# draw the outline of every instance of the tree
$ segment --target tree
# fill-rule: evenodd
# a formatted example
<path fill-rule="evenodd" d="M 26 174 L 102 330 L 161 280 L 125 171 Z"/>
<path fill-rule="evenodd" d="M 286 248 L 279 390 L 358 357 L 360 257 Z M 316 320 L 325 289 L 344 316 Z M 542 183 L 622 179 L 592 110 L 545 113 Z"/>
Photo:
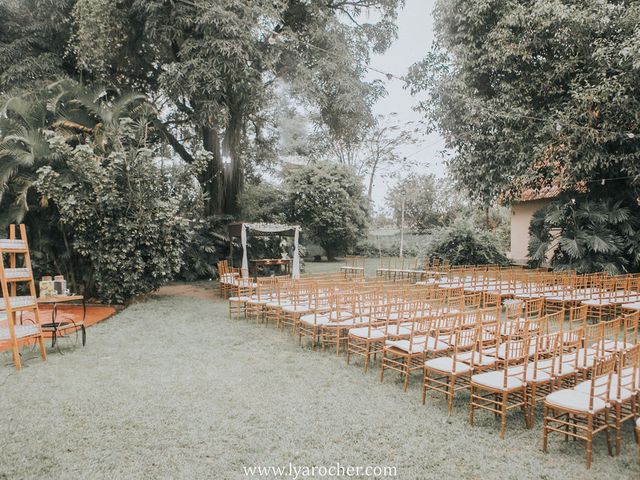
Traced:
<path fill-rule="evenodd" d="M 375 121 L 364 133 L 361 143 L 354 146 L 357 150 L 349 152 L 344 150 L 340 141 L 333 142 L 333 150 L 340 161 L 355 168 L 358 175 L 367 176 L 367 197 L 371 199 L 375 180 L 379 174 L 394 176 L 416 165 L 416 160 L 402 156 L 398 149 L 402 146 L 413 145 L 419 141 L 417 136 L 421 128 L 413 122 L 399 122 L 395 120 L 395 112 L 388 116 L 378 116 Z"/>
<path fill-rule="evenodd" d="M 405 226 L 422 234 L 436 226 L 447 225 L 456 218 L 460 216 L 472 217 L 477 216 L 477 209 L 465 201 L 464 195 L 454 184 L 450 178 L 437 179 L 433 174 L 410 174 L 397 182 L 389 191 L 386 197 L 387 205 L 390 209 L 396 225 L 400 226 L 402 213 L 402 204 L 404 199 Z"/>
<path fill-rule="evenodd" d="M 65 55 L 72 28 L 71 13 L 75 0 L 4 0 L 0 5 L 0 95 L 19 95 L 27 91 L 36 91 L 55 80 L 67 75 L 73 75 L 75 71 L 74 56 Z"/>
<path fill-rule="evenodd" d="M 359 239 L 366 234 L 368 215 L 368 205 L 363 193 L 362 183 L 349 167 L 324 162 L 294 169 L 285 177 L 285 188 L 287 192 L 287 210 L 291 221 L 297 222 L 302 226 L 304 235 L 308 235 L 322 247 L 330 260 L 354 247 Z"/>
<path fill-rule="evenodd" d="M 154 112 L 139 94 L 122 94 L 109 90 L 92 91 L 69 81 L 61 81 L 42 91 L 8 99 L 0 117 L 0 224 L 23 220 L 28 224 L 34 269 L 41 274 L 56 272 L 64 274 L 73 288 L 84 285 L 86 295 L 120 303 L 135 295 L 149 292 L 171 278 L 181 267 L 189 222 L 180 215 L 181 192 L 172 191 L 156 162 L 161 157 L 164 147 L 153 127 Z M 205 159 L 197 158 L 194 166 L 203 164 Z"/>
<path fill-rule="evenodd" d="M 33 189 L 37 170 L 45 165 L 63 169 L 67 164 L 50 147 L 47 137 L 53 132 L 58 132 L 66 138 L 69 143 L 85 143 L 90 139 L 103 153 L 112 147 L 109 140 L 111 135 L 117 133 L 121 119 L 133 113 L 133 109 L 144 100 L 143 96 L 135 94 L 112 95 L 116 92 L 93 92 L 67 80 L 53 84 L 41 91 L 9 99 L 0 111 L 0 208 L 0 228 L 12 222 L 20 222 L 30 208 L 44 202 Z"/>
<path fill-rule="evenodd" d="M 84 260 L 84 269 L 78 273 L 87 285 L 87 295 L 95 295 L 110 302 L 122 303 L 136 295 L 149 293 L 164 284 L 181 270 L 183 259 L 187 221 L 179 215 L 178 200 L 165 194 L 165 182 L 154 162 L 155 150 L 146 143 L 144 132 L 133 120 L 125 118 L 120 120 L 120 127 L 112 133 L 113 147 L 106 151 L 97 144 L 71 146 L 60 133 L 55 133 L 47 139 L 52 151 L 67 164 L 68 174 L 63 177 L 48 165 L 39 169 L 36 185 L 40 193 L 56 206 L 60 215 L 60 222 L 67 230 L 70 245 L 74 252 Z"/>
<path fill-rule="evenodd" d="M 627 186 L 640 174 L 640 127 L 637 113 L 640 109 L 640 38 L 637 34 L 637 19 L 640 14 L 640 4 L 636 2 L 609 0 L 586 2 L 575 0 L 491 0 L 472 2 L 461 0 L 438 0 L 434 11 L 436 42 L 426 58 L 412 67 L 407 79 L 413 92 L 428 91 L 428 98 L 418 106 L 445 138 L 447 145 L 455 154 L 450 162 L 451 171 L 475 198 L 486 201 L 502 196 L 516 196 L 527 187 L 536 188 L 553 183 L 570 190 L 581 182 L 623 177 Z"/>
<path fill-rule="evenodd" d="M 364 67 L 369 59 L 369 51 L 385 49 L 395 32 L 393 22 L 399 2 L 392 0 L 363 0 L 312 2 L 297 0 L 258 1 L 250 0 L 192 1 L 136 0 L 79 0 L 74 10 L 74 19 L 78 30 L 71 43 L 79 63 L 90 75 L 142 90 L 163 104 L 168 117 L 162 124 L 167 140 L 185 161 L 192 162 L 191 145 L 183 139 L 188 136 L 212 153 L 212 159 L 199 181 L 209 197 L 205 214 L 237 212 L 237 197 L 243 188 L 246 164 L 243 143 L 262 143 L 266 129 L 262 113 L 272 98 L 277 78 L 293 84 L 295 92 L 315 106 L 332 133 L 345 138 L 362 127 L 357 119 L 364 118 L 381 87 L 363 82 Z M 381 20 L 374 24 L 356 21 L 366 8 L 374 8 L 382 13 Z"/>
<path fill-rule="evenodd" d="M 389 191 L 386 197 L 386 201 L 392 212 L 396 225 L 400 226 L 402 221 L 403 209 L 405 226 L 420 233 L 424 233 L 440 223 L 440 215 L 436 208 L 438 192 L 435 175 L 430 174 L 410 175 L 397 182 Z"/>

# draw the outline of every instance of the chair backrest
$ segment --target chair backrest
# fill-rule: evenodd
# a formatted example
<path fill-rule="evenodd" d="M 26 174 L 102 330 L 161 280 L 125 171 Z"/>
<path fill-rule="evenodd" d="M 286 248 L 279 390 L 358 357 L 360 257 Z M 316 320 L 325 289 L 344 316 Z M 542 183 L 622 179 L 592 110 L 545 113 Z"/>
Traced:
<path fill-rule="evenodd" d="M 551 360 L 551 371 L 556 371 L 554 369 L 560 350 L 562 339 L 562 331 L 556 331 L 551 333 L 541 334 L 533 337 L 534 347 L 534 352 L 533 359 L 530 363 L 532 373 L 527 375 L 527 380 L 535 380 L 538 378 L 540 370 L 539 365 L 540 360 Z"/>
<path fill-rule="evenodd" d="M 616 385 L 616 390 L 613 394 L 614 398 L 621 398 L 622 388 L 630 392 L 637 392 L 640 387 L 638 384 L 638 378 L 640 370 L 640 344 L 635 344 L 635 345 L 622 352 L 621 352 L 616 374 L 617 378 Z"/>
<path fill-rule="evenodd" d="M 555 332 L 564 331 L 565 329 L 564 321 L 565 315 L 564 309 L 545 315 L 545 320 L 544 331 L 548 333 Z"/>
<path fill-rule="evenodd" d="M 589 409 L 593 411 L 594 399 L 597 397 L 608 403 L 610 398 L 610 389 L 612 376 L 617 362 L 617 354 L 611 353 L 596 358 L 590 382 L 590 389 L 589 394 L 590 396 Z"/>
<path fill-rule="evenodd" d="M 503 387 L 507 388 L 509 377 L 516 377 L 520 379 L 524 382 L 526 374 L 528 360 L 531 352 L 531 337 L 527 334 L 526 336 L 517 338 L 509 337 L 500 347 L 503 353 L 504 370 L 503 371 Z M 521 365 L 523 369 L 519 369 L 514 372 L 508 368 L 515 365 Z"/>
<path fill-rule="evenodd" d="M 481 330 L 477 325 L 475 328 L 468 328 L 460 327 L 454 330 L 452 337 L 455 339 L 452 359 L 453 357 L 453 372 L 456 372 L 457 362 L 457 357 L 458 353 L 465 352 L 470 350 L 474 350 L 471 357 L 471 366 L 473 367 L 474 357 L 477 355 L 476 348 L 478 340 L 478 335 Z"/>
<path fill-rule="evenodd" d="M 577 305 L 569 308 L 569 328 L 572 329 L 575 327 L 580 327 L 585 325 L 587 320 L 588 312 L 588 305 Z"/>
<path fill-rule="evenodd" d="M 636 311 L 636 312 L 622 316 L 621 321 L 621 327 L 623 331 L 623 344 L 625 348 L 629 348 L 633 345 L 639 344 L 639 340 L 638 336 L 640 321 L 640 311 Z"/>

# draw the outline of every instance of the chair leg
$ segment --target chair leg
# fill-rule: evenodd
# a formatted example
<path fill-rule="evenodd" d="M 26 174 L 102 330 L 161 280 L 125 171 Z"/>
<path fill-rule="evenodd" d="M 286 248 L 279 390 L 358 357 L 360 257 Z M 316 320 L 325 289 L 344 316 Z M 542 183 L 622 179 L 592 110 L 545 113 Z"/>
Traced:
<path fill-rule="evenodd" d="M 43 361 L 46 361 L 46 356 L 47 358 L 46 352 L 46 348 L 43 335 L 41 334 L 38 338 L 38 342 L 39 346 L 40 354 Z"/>
<path fill-rule="evenodd" d="M 605 430 L 605 432 L 607 443 L 608 452 L 609 456 L 613 456 L 612 448 L 610 439 L 609 428 L 610 430 L 609 421 L 609 411 L 605 411 L 605 422 L 607 426 Z"/>
<path fill-rule="evenodd" d="M 586 444 L 586 457 L 587 469 L 590 469 L 591 465 L 592 448 L 593 438 L 593 416 L 590 415 L 588 418 L 588 428 Z"/>
<path fill-rule="evenodd" d="M 543 452 L 547 453 L 548 449 L 548 407 L 546 406 L 544 407 L 543 426 Z"/>
<path fill-rule="evenodd" d="M 422 395 L 422 404 L 425 405 L 426 403 L 426 395 L 428 379 L 428 375 L 426 367 L 423 367 L 423 374 Z"/>
<path fill-rule="evenodd" d="M 449 386 L 448 403 L 448 416 L 451 416 L 452 411 L 453 401 L 455 389 L 457 378 L 454 374 L 449 378 L 450 382 Z"/>
<path fill-rule="evenodd" d="M 621 423 L 622 409 L 620 403 L 615 403 L 615 425 L 616 433 L 615 431 L 616 436 L 615 443 L 615 454 L 619 456 L 621 449 Z"/>
<path fill-rule="evenodd" d="M 404 389 L 405 393 L 408 389 L 409 382 L 410 368 L 411 362 L 410 357 L 407 357 L 405 361 L 405 375 L 403 391 Z"/>
<path fill-rule="evenodd" d="M 470 387 L 470 423 L 473 427 L 474 423 L 474 396 L 475 390 L 472 384 Z"/>
<path fill-rule="evenodd" d="M 500 438 L 504 440 L 506 424 L 507 408 L 507 399 L 508 395 L 504 392 L 501 397 L 501 403 L 502 401 L 501 410 L 501 427 Z"/>

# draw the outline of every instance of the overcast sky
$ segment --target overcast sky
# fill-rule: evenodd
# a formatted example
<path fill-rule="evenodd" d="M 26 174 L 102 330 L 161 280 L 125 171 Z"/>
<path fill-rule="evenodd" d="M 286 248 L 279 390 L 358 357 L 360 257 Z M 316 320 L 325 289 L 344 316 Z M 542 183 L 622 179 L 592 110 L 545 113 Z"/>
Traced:
<path fill-rule="evenodd" d="M 398 38 L 386 53 L 372 57 L 371 66 L 377 69 L 400 77 L 406 74 L 409 67 L 414 63 L 422 59 L 431 46 L 433 39 L 433 25 L 432 12 L 435 0 L 406 0 L 406 7 L 399 13 L 398 24 Z M 381 79 L 385 81 L 388 96 L 380 100 L 375 107 L 375 114 L 387 115 L 396 111 L 400 121 L 417 121 L 421 119 L 420 115 L 412 110 L 417 101 L 407 90 L 403 89 L 404 82 L 396 79 L 388 80 L 382 75 L 369 71 L 369 79 Z M 402 154 L 418 160 L 423 166 L 420 170 L 442 176 L 445 172 L 441 152 L 444 147 L 444 142 L 438 133 L 421 137 L 422 144 L 408 145 L 401 150 Z M 373 196 L 377 208 L 383 207 L 386 191 L 397 180 L 378 178 L 375 183 Z"/>

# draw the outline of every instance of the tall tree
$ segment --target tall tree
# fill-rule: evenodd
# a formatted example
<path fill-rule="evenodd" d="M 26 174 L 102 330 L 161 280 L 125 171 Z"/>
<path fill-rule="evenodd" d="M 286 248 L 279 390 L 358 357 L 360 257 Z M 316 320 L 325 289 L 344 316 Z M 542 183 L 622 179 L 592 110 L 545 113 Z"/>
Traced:
<path fill-rule="evenodd" d="M 361 117 L 360 110 L 369 108 L 379 85 L 367 85 L 362 78 L 371 49 L 385 49 L 395 32 L 393 22 L 399 2 L 392 0 L 306 2 L 301 0 L 203 0 L 199 1 L 181 0 L 79 0 L 74 10 L 77 32 L 72 43 L 80 64 L 92 76 L 142 89 L 165 104 L 164 134 L 179 155 L 187 162 L 193 161 L 192 146 L 199 144 L 212 153 L 212 160 L 200 181 L 209 198 L 206 214 L 237 211 L 237 195 L 242 189 L 245 171 L 242 143 L 250 134 L 258 142 L 263 132 L 258 118 L 273 96 L 274 81 L 279 78 L 296 84 L 295 91 L 318 109 L 324 120 L 337 135 L 348 135 L 359 126 L 349 122 L 349 113 Z M 381 12 L 381 20 L 374 24 L 357 22 L 366 7 Z M 195 142 L 186 142 L 184 137 L 194 137 Z"/>
<path fill-rule="evenodd" d="M 575 0 L 486 0 L 471 2 L 460 0 L 438 0 L 434 11 L 436 43 L 425 59 L 412 67 L 408 80 L 413 92 L 428 91 L 428 99 L 418 106 L 442 133 L 454 154 L 450 162 L 451 170 L 476 198 L 487 200 L 503 195 L 517 195 L 522 189 L 555 183 L 570 189 L 580 182 L 623 177 L 622 183 L 614 186 L 626 188 L 640 173 L 640 37 L 637 33 L 640 2 L 624 0 L 600 0 L 594 3 Z"/>
<path fill-rule="evenodd" d="M 5 0 L 0 3 L 0 94 L 16 94 L 25 90 L 36 91 L 45 84 L 64 76 L 75 74 L 75 63 L 73 57 L 65 54 L 72 27 L 70 16 L 75 0 Z"/>

